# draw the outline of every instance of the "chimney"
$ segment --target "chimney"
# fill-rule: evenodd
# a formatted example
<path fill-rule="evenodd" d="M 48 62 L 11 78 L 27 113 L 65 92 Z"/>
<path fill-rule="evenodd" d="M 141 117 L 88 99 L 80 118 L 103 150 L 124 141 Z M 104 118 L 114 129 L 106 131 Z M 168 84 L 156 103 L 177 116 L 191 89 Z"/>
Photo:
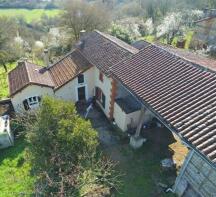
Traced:
<path fill-rule="evenodd" d="M 20 58 L 17 62 L 17 66 L 23 66 L 28 59 L 26 58 Z"/>
<path fill-rule="evenodd" d="M 45 66 L 49 66 L 49 50 L 48 49 L 44 49 L 44 60 Z"/>
<path fill-rule="evenodd" d="M 85 36 L 86 32 L 85 30 L 81 30 L 80 33 L 80 39 L 81 39 Z"/>

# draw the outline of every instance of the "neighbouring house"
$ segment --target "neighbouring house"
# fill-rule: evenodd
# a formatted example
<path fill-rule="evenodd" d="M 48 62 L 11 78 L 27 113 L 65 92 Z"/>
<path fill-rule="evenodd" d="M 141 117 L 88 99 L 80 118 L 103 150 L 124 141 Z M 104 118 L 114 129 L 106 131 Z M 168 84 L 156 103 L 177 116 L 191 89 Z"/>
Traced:
<path fill-rule="evenodd" d="M 193 39 L 193 45 L 198 49 L 206 48 L 208 46 L 216 46 L 216 9 L 209 9 L 211 10 L 206 9 L 205 12 L 204 16 L 203 18 L 199 20 L 194 22 L 196 26 L 195 31 L 195 33 Z"/>
<path fill-rule="evenodd" d="M 71 53 L 70 53 L 54 64 L 43 68 L 29 62 L 20 62 L 16 68 L 9 73 L 9 83 L 11 99 L 13 105 L 16 112 L 33 109 L 39 106 L 40 101 L 44 95 L 50 95 L 54 97 L 63 99 L 75 102 L 84 100 L 88 100 L 94 96 L 98 104 L 106 116 L 123 131 L 134 129 L 136 130 L 135 135 L 131 137 L 131 144 L 135 147 L 139 147 L 143 142 L 140 132 L 144 124 L 155 118 L 181 139 L 183 144 L 190 150 L 186 158 L 174 185 L 172 190 L 180 196 L 200 196 L 209 197 L 215 196 L 216 192 L 216 76 L 216 61 L 178 49 L 161 45 L 147 43 L 143 42 L 135 43 L 131 46 L 116 38 L 98 31 L 95 31 L 90 33 L 83 35 Z"/>

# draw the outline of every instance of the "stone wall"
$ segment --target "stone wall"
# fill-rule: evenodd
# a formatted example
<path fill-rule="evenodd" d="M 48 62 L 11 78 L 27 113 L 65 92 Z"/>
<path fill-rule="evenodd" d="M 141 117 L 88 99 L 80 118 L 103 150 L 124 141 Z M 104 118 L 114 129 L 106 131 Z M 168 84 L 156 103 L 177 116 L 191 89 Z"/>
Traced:
<path fill-rule="evenodd" d="M 186 196 L 195 197 L 199 196 L 208 197 L 215 197 L 216 195 L 216 168 L 212 167 L 212 165 L 211 165 L 197 153 L 195 151 L 191 151 L 187 157 L 181 170 L 179 175 L 176 180 L 176 183 L 174 187 L 175 188 L 175 192 L 180 196 Z M 190 190 L 196 191 L 189 194 L 187 192 L 192 191 Z"/>

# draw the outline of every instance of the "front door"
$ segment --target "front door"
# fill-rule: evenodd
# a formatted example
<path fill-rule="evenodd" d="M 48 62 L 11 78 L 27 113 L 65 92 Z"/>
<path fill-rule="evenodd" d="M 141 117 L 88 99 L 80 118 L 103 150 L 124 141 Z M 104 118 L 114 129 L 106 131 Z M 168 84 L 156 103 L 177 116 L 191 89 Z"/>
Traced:
<path fill-rule="evenodd" d="M 86 99 L 85 90 L 85 86 L 81 87 L 80 87 L 76 90 L 78 90 L 78 101 L 85 100 Z"/>

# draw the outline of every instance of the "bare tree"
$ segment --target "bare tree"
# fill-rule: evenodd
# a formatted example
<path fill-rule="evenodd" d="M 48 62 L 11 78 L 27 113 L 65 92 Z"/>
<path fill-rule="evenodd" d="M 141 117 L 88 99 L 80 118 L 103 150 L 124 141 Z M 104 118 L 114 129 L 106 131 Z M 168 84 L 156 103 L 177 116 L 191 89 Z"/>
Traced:
<path fill-rule="evenodd" d="M 79 35 L 81 30 L 91 31 L 95 29 L 101 30 L 103 31 L 107 29 L 110 24 L 110 17 L 106 9 L 102 4 L 94 3 L 89 3 L 83 0 L 67 0 L 64 4 L 64 13 L 62 14 L 63 24 L 70 28 L 72 31 L 76 41 L 77 40 L 79 39 Z"/>

